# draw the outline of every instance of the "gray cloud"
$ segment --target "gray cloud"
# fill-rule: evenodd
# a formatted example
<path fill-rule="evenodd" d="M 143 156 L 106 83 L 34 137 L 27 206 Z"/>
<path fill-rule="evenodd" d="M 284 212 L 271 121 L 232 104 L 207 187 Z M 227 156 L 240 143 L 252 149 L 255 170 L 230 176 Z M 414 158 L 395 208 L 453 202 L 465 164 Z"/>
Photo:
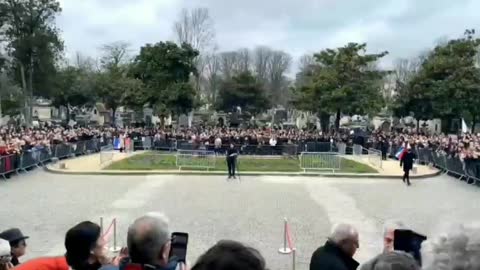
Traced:
<path fill-rule="evenodd" d="M 77 51 L 96 56 L 98 47 L 105 43 L 120 40 L 130 42 L 135 49 L 148 42 L 155 42 L 172 38 L 172 24 L 182 8 L 208 7 L 215 22 L 217 41 L 220 50 L 232 50 L 245 47 L 251 48 L 261 44 L 286 51 L 296 58 L 305 53 L 315 52 L 325 48 L 341 46 L 349 42 L 368 42 L 369 51 L 376 52 L 387 50 L 391 53 L 383 62 L 383 66 L 390 66 L 393 59 L 400 57 L 411 57 L 433 46 L 440 37 L 456 37 L 461 35 L 466 28 L 480 29 L 480 18 L 475 14 L 480 8 L 480 0 L 385 0 L 381 1 L 371 0 L 246 0 L 240 1 L 211 0 L 61 0 L 64 12 L 58 19 L 58 26 L 62 29 L 69 56 Z"/>

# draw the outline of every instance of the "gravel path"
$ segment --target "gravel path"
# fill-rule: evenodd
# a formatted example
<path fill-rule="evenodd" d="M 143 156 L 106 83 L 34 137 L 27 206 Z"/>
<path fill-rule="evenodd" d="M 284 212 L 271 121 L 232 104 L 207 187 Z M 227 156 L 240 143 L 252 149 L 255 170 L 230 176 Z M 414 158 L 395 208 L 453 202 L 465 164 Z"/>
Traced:
<path fill-rule="evenodd" d="M 361 246 L 356 258 L 363 262 L 381 250 L 381 231 L 384 220 L 394 218 L 402 220 L 417 230 L 428 235 L 437 232 L 444 224 L 459 221 L 472 221 L 479 216 L 480 204 L 479 200 L 480 188 L 468 185 L 452 178 L 443 176 L 428 180 L 415 181 L 409 189 L 400 180 L 358 179 L 344 179 L 276 177 L 243 177 L 241 182 L 226 182 L 224 177 L 214 176 L 81 176 L 50 174 L 40 169 L 0 183 L 0 222 L 2 229 L 12 226 L 20 227 L 30 237 L 27 257 L 22 260 L 38 256 L 63 254 L 64 235 L 68 228 L 83 220 L 98 221 L 101 216 L 107 221 L 116 216 L 119 223 L 119 242 L 124 245 L 127 226 L 135 218 L 149 211 L 163 211 L 170 217 L 172 231 L 187 231 L 190 235 L 188 257 L 192 263 L 199 255 L 220 239 L 233 239 L 242 241 L 259 249 L 266 258 L 270 269 L 290 269 L 290 256 L 280 256 L 277 251 L 282 243 L 283 218 L 288 217 L 298 252 L 297 269 L 307 269 L 311 253 L 324 242 L 333 223 L 347 221 L 359 226 Z"/>

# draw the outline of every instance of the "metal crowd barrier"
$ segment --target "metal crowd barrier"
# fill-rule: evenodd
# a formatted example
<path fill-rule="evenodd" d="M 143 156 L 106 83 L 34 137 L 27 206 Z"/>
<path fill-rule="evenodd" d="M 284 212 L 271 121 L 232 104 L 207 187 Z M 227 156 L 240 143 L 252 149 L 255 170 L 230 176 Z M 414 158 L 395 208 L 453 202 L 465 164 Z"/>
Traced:
<path fill-rule="evenodd" d="M 369 148 L 371 149 L 366 149 L 367 153 L 368 160 L 370 163 L 378 168 L 382 169 L 382 152 L 378 150 Z"/>
<path fill-rule="evenodd" d="M 274 146 L 266 145 L 235 145 L 236 149 L 240 150 L 240 154 L 245 155 L 272 156 L 270 155 L 282 155 L 295 156 L 299 153 L 298 150 L 298 145 L 290 144 L 285 144 L 281 145 Z M 200 150 L 209 151 L 213 151 L 218 154 L 224 154 L 230 148 L 230 144 L 225 144 L 217 147 L 213 144 L 193 144 L 188 142 L 182 141 L 177 142 L 176 150 L 181 151 L 181 150 L 190 151 Z"/>
<path fill-rule="evenodd" d="M 60 159 L 92 153 L 99 152 L 102 146 L 108 144 L 108 140 L 104 141 L 96 139 L 85 141 L 81 141 L 73 143 L 68 143 L 52 145 L 50 146 L 36 147 L 19 154 L 13 154 L 0 157 L 0 176 L 5 179 L 13 173 L 25 172 L 32 168 L 43 166 L 54 159 Z"/>
<path fill-rule="evenodd" d="M 176 165 L 180 170 L 183 168 L 197 168 L 209 170 L 210 169 L 214 169 L 216 165 L 216 156 L 215 152 L 211 151 L 195 150 L 178 150 L 176 157 Z"/>
<path fill-rule="evenodd" d="M 465 180 L 469 183 L 480 183 L 480 159 L 471 160 L 473 159 L 465 159 L 463 160 L 456 156 L 447 155 L 445 152 L 427 148 L 416 148 L 415 151 L 416 157 L 419 163 L 426 165 L 430 165 L 434 166 L 439 169 L 443 172 L 450 175 L 458 178 L 462 180 Z M 399 148 L 392 147 L 391 153 L 395 153 Z"/>
<path fill-rule="evenodd" d="M 337 149 L 338 149 L 338 153 L 341 155 L 345 155 L 346 154 L 347 146 L 345 143 L 336 143 Z"/>
<path fill-rule="evenodd" d="M 330 170 L 333 172 L 337 171 L 341 169 L 341 158 L 338 153 L 316 152 L 302 152 L 299 159 L 301 169 L 305 172 L 312 170 Z"/>

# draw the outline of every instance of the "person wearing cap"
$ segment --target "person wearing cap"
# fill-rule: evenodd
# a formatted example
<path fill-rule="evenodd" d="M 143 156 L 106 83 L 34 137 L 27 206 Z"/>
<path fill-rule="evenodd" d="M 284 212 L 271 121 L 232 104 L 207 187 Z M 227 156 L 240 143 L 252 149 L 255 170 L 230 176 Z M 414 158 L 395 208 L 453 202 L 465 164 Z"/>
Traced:
<path fill-rule="evenodd" d="M 66 232 L 65 243 L 66 252 L 65 256 L 68 264 L 73 270 L 96 270 L 105 265 L 111 263 L 111 260 L 107 258 L 106 241 L 102 236 L 100 226 L 89 221 L 85 221 L 78 224 Z"/>
<path fill-rule="evenodd" d="M 20 265 L 19 258 L 22 256 L 26 254 L 26 247 L 27 245 L 25 240 L 29 238 L 28 236 L 24 236 L 20 229 L 16 228 L 11 228 L 0 233 L 0 238 L 5 240 L 9 242 L 11 250 L 11 263 L 15 266 Z"/>

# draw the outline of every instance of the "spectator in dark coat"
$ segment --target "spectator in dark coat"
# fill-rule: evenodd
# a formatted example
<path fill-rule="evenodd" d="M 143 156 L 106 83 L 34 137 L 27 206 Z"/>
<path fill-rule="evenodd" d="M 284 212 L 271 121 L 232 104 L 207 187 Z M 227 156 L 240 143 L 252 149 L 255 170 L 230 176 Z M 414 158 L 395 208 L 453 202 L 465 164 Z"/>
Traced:
<path fill-rule="evenodd" d="M 359 246 L 359 239 L 357 230 L 353 226 L 346 224 L 339 224 L 334 227 L 328 240 L 325 245 L 319 248 L 313 253 L 310 264 L 310 270 L 355 270 L 360 264 L 352 258 Z"/>
<path fill-rule="evenodd" d="M 410 146 L 407 147 L 407 152 L 403 154 L 400 160 L 400 164 L 401 168 L 403 166 L 404 175 L 403 176 L 403 180 L 404 184 L 406 182 L 409 187 L 411 185 L 409 177 L 409 173 L 411 169 L 412 170 L 415 157 L 415 155 L 412 151 Z"/>

